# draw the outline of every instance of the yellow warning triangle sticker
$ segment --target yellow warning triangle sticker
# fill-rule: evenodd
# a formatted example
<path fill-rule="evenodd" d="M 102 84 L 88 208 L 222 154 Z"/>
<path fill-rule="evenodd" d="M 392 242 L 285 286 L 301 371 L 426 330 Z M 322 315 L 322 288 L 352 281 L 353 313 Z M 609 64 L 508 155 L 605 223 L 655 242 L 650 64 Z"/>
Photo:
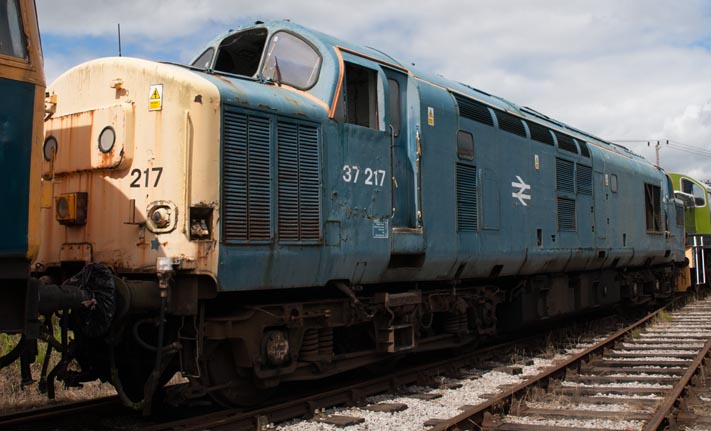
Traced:
<path fill-rule="evenodd" d="M 155 88 L 150 98 L 153 99 L 160 99 L 160 95 L 157 88 Z"/>

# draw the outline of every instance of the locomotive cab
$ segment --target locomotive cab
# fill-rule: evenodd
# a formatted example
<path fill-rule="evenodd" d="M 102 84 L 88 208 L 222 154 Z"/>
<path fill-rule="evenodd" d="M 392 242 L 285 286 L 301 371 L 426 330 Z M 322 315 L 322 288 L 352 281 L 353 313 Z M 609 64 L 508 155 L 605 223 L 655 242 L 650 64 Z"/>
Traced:
<path fill-rule="evenodd" d="M 692 285 L 697 288 L 708 284 L 708 276 L 711 254 L 711 208 L 709 186 L 684 174 L 674 173 L 670 175 L 674 185 L 675 196 L 684 203 L 683 216 L 685 220 L 686 232 L 685 240 L 687 257 L 689 261 L 689 268 Z"/>

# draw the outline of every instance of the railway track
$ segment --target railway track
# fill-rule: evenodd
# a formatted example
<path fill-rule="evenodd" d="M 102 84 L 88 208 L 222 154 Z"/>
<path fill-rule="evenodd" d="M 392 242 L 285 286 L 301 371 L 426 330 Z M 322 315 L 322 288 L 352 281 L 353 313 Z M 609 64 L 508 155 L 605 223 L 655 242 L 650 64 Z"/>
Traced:
<path fill-rule="evenodd" d="M 709 370 L 709 352 L 711 348 L 711 300 L 706 299 L 689 305 L 680 310 L 667 314 L 659 312 L 623 329 L 539 376 L 511 389 L 483 404 L 468 408 L 458 416 L 439 421 L 432 431 L 458 430 L 537 431 L 581 431 L 602 429 L 645 430 L 711 428 L 711 418 L 707 403 L 711 399 L 706 378 Z"/>
<path fill-rule="evenodd" d="M 39 429 L 34 426 L 51 423 L 56 426 L 70 419 L 74 415 L 93 415 L 110 414 L 123 406 L 117 396 L 99 398 L 79 401 L 69 402 L 48 406 L 34 408 L 30 410 L 21 411 L 0 416 L 0 430 L 6 430 L 15 428 L 30 429 Z"/>
<path fill-rule="evenodd" d="M 498 362 L 502 357 L 521 357 L 524 353 L 539 350 L 551 339 L 566 339 L 572 329 L 568 326 L 559 330 L 517 339 L 464 353 L 435 362 L 430 361 L 420 366 L 401 366 L 401 371 L 370 379 L 352 384 L 340 384 L 337 388 L 308 395 L 298 396 L 291 395 L 290 400 L 251 411 L 226 410 L 185 420 L 159 424 L 142 429 L 146 431 L 189 430 L 264 430 L 284 427 L 285 421 L 300 419 L 326 427 L 338 428 L 362 422 L 362 418 L 338 414 L 326 414 L 327 409 L 337 406 L 356 406 L 374 414 L 389 414 L 407 409 L 407 404 L 427 403 L 440 397 L 442 391 L 455 390 L 461 386 L 460 381 L 479 379 L 486 371 L 475 367 L 490 368 L 495 367 L 498 374 L 517 379 L 516 375 L 531 372 L 550 365 L 552 358 L 541 362 L 532 359 L 524 360 L 525 365 L 520 367 Z M 387 399 L 395 397 L 403 397 L 406 402 L 397 401 L 371 402 L 375 398 Z M 610 324 L 609 318 L 597 321 L 598 325 Z M 584 332 L 578 328 L 579 333 Z"/>
<path fill-rule="evenodd" d="M 116 429 L 124 429 L 128 423 L 130 429 L 136 429 L 156 431 L 163 430 L 250 430 L 267 428 L 271 424 L 302 417 L 314 417 L 314 413 L 338 405 L 362 405 L 366 397 L 386 392 L 396 392 L 407 386 L 428 387 L 441 387 L 443 376 L 461 375 L 460 369 L 484 361 L 491 361 L 506 351 L 520 350 L 540 346 L 544 340 L 542 335 L 539 334 L 499 343 L 445 360 L 415 367 L 410 366 L 401 372 L 348 385 L 325 391 L 313 390 L 299 394 L 290 393 L 275 400 L 273 404 L 259 409 L 228 409 L 213 411 L 190 418 L 166 421 L 159 418 L 141 419 L 139 415 L 123 407 L 117 397 L 111 397 L 49 406 L 0 416 L 0 429 L 44 430 L 50 424 L 58 430 L 92 429 L 86 422 L 92 418 L 100 415 L 109 416 L 124 415 Z M 98 424 L 103 429 L 114 429 L 105 422 Z M 413 393 L 416 398 L 420 395 Z"/>
<path fill-rule="evenodd" d="M 289 396 L 290 400 L 255 410 L 228 409 L 203 416 L 150 426 L 142 431 L 164 431 L 175 430 L 186 431 L 255 430 L 274 429 L 274 423 L 279 423 L 296 418 L 305 418 L 339 427 L 358 422 L 358 418 L 343 417 L 323 414 L 326 409 L 336 406 L 348 405 L 353 406 L 366 404 L 369 397 L 385 393 L 399 393 L 414 400 L 427 400 L 437 396 L 422 393 L 422 388 L 436 388 L 457 387 L 448 383 L 453 378 L 467 378 L 462 375 L 462 369 L 470 368 L 483 361 L 492 361 L 506 350 L 522 349 L 526 346 L 541 345 L 541 335 L 536 335 L 523 340 L 517 340 L 496 345 L 436 362 L 418 366 L 403 367 L 402 371 L 339 387 L 335 389 L 297 397 Z M 394 403 L 384 403 L 374 409 L 384 412 L 395 411 L 402 407 Z M 412 390 L 403 389 L 408 387 L 419 389 Z"/>
<path fill-rule="evenodd" d="M 275 429 L 291 430 L 332 429 L 355 424 L 351 429 L 412 429 L 453 430 L 478 429 L 525 430 L 576 430 L 599 429 L 599 426 L 580 426 L 584 420 L 602 420 L 611 416 L 626 427 L 612 429 L 632 429 L 619 420 L 638 421 L 651 420 L 657 405 L 662 405 L 664 395 L 673 391 L 688 374 L 688 381 L 699 382 L 691 368 L 698 370 L 706 363 L 690 353 L 690 349 L 708 349 L 711 336 L 711 323 L 711 301 L 705 301 L 671 314 L 668 321 L 651 315 L 603 340 L 564 355 L 549 352 L 537 358 L 523 358 L 523 352 L 541 348 L 545 343 L 540 335 L 480 349 L 435 363 L 404 369 L 397 373 L 310 395 L 284 397 L 285 401 L 255 410 L 228 409 L 170 422 L 136 425 L 143 430 L 256 430 Z M 688 391 L 681 390 L 675 399 L 685 396 L 687 410 L 660 414 L 661 424 L 667 424 L 672 416 L 675 423 L 706 421 L 705 416 L 694 411 Z M 664 351 L 664 328 L 674 324 L 695 325 L 698 333 L 676 343 L 673 349 Z M 503 356 L 506 349 L 515 356 L 519 352 L 522 360 L 493 370 L 490 364 Z M 634 411 L 622 411 L 620 398 L 636 392 L 632 404 L 642 407 Z M 453 414 L 437 406 L 448 397 L 459 403 Z M 542 418 L 564 418 L 578 427 L 561 428 L 560 423 L 542 422 Z M 387 417 L 391 422 L 382 426 L 368 422 L 368 417 Z M 574 409 L 574 402 L 596 406 L 617 406 L 611 413 L 610 407 Z M 351 406 L 339 411 L 330 410 L 336 406 Z M 635 328 L 655 322 L 645 330 Z M 657 367 L 668 365 L 663 375 Z M 458 395 L 458 390 L 469 390 L 465 395 Z M 633 367 L 638 372 L 624 374 Z M 652 360 L 642 355 L 655 354 Z M 318 424 L 318 428 L 310 428 L 308 424 Z M 703 393 L 696 400 L 706 399 Z M 676 351 L 680 357 L 669 356 Z M 307 418 L 299 422 L 293 418 Z"/>

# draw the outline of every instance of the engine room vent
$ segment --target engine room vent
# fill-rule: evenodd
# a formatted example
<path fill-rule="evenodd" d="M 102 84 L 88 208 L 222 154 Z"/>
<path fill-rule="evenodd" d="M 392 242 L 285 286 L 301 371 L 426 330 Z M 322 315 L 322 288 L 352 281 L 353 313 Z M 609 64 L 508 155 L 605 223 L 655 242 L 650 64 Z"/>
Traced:
<path fill-rule="evenodd" d="M 261 241 L 268 241 L 272 239 L 271 222 L 271 184 L 272 178 L 270 166 L 271 157 L 270 142 L 271 121 L 268 117 L 254 116 L 232 111 L 227 107 L 224 112 L 223 127 L 223 142 L 222 237 L 224 242 Z"/>
<path fill-rule="evenodd" d="M 581 155 L 587 158 L 591 158 L 590 153 L 586 142 L 578 139 L 576 139 L 577 144 L 578 143 L 580 150 Z"/>
<path fill-rule="evenodd" d="M 576 230 L 576 204 L 575 200 L 561 197 L 557 197 L 557 215 L 558 229 L 562 231 L 565 230 Z"/>
<path fill-rule="evenodd" d="M 454 93 L 452 93 L 457 102 L 460 116 L 491 126 L 493 126 L 493 120 L 490 112 L 488 108 L 485 104 Z"/>
<path fill-rule="evenodd" d="M 593 180 L 592 179 L 592 168 L 588 166 L 578 164 L 576 171 L 576 178 L 577 190 L 579 194 L 592 195 Z"/>
<path fill-rule="evenodd" d="M 459 232 L 476 232 L 478 229 L 478 208 L 477 185 L 477 176 L 476 167 L 465 163 L 457 163 L 456 170 L 457 215 L 457 228 Z"/>
<path fill-rule="evenodd" d="M 553 146 L 554 142 L 553 137 L 550 130 L 546 127 L 536 123 L 527 122 L 531 136 L 531 139 L 549 145 Z"/>
<path fill-rule="evenodd" d="M 499 126 L 500 129 L 523 137 L 527 137 L 526 133 L 525 128 L 521 119 L 515 116 L 505 112 L 498 110 L 494 110 L 495 114 L 496 114 Z"/>
<path fill-rule="evenodd" d="M 575 178 L 574 174 L 575 168 L 574 162 L 558 158 L 556 158 L 556 188 L 558 193 L 566 193 L 575 194 Z"/>
<path fill-rule="evenodd" d="M 558 145 L 560 149 L 573 153 L 578 154 L 578 150 L 577 146 L 574 141 L 574 140 L 571 136 L 559 133 L 555 133 L 558 141 Z"/>
<path fill-rule="evenodd" d="M 320 208 L 319 136 L 317 127 L 307 125 L 278 122 L 277 133 L 278 231 L 279 242 L 304 242 L 319 241 L 321 236 Z"/>

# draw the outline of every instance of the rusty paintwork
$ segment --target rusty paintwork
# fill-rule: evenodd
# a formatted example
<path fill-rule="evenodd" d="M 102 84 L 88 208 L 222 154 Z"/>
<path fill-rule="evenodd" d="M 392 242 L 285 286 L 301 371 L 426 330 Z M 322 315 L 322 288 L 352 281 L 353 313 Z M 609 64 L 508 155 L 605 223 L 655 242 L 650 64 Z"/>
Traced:
<path fill-rule="evenodd" d="M 54 195 L 75 192 L 88 192 L 89 207 L 86 225 L 80 226 L 64 226 L 55 221 L 54 207 L 45 204 L 42 209 L 42 245 L 36 263 L 39 267 L 51 268 L 67 260 L 88 259 L 109 264 L 119 271 L 153 271 L 158 257 L 182 257 L 185 262 L 195 261 L 196 272 L 214 274 L 217 263 L 217 249 L 189 239 L 189 207 L 196 202 L 219 202 L 218 172 L 213 167 L 219 166 L 220 96 L 215 86 L 198 75 L 183 68 L 130 58 L 107 58 L 83 64 L 63 74 L 48 90 L 57 99 L 56 112 L 45 128 L 45 136 L 55 135 L 59 147 L 53 164 L 42 160 L 45 187 Z M 168 232 L 151 232 L 146 226 L 150 203 L 169 199 L 176 207 L 176 226 Z M 111 151 L 103 155 L 98 146 L 98 135 L 108 125 L 116 131 L 116 141 Z M 162 110 L 149 111 L 149 93 L 152 85 L 163 85 Z M 71 251 L 71 244 L 89 244 L 92 253 Z M 213 225 L 219 220 L 215 215 Z"/>
<path fill-rule="evenodd" d="M 58 143 L 58 150 L 54 161 L 43 160 L 42 170 L 43 176 L 47 178 L 55 175 L 86 170 L 103 169 L 120 169 L 131 165 L 134 149 L 134 111 L 135 107 L 133 103 L 122 103 L 110 107 L 60 116 L 55 116 L 46 123 L 47 136 L 54 136 Z M 98 142 L 100 134 L 105 127 L 112 127 L 116 134 L 116 141 L 111 150 L 107 153 L 100 152 Z"/>

